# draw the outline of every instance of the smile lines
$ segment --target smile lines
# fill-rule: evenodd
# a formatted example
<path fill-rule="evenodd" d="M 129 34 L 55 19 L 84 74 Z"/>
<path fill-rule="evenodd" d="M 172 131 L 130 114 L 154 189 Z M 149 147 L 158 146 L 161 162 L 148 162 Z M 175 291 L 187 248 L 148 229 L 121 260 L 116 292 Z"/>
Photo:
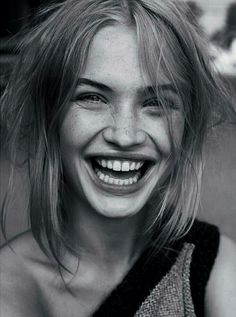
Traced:
<path fill-rule="evenodd" d="M 131 171 L 138 170 L 143 166 L 144 162 L 145 161 L 128 161 L 110 160 L 100 159 L 96 159 L 97 163 L 103 167 L 111 170 L 118 171 L 122 171 L 126 172 Z"/>

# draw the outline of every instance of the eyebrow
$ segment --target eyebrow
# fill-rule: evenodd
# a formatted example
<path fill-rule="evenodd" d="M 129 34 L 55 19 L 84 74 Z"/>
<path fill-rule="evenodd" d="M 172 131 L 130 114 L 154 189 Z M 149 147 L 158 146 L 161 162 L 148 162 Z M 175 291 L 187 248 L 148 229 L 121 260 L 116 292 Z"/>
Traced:
<path fill-rule="evenodd" d="M 78 86 L 84 85 L 88 85 L 98 89 L 103 90 L 108 92 L 112 92 L 113 90 L 112 88 L 102 83 L 92 80 L 85 78 L 79 78 L 78 82 L 77 83 Z"/>
<path fill-rule="evenodd" d="M 79 78 L 77 84 L 79 86 L 84 85 L 88 85 L 92 87 L 96 88 L 100 90 L 103 90 L 107 92 L 113 92 L 113 89 L 110 87 L 102 83 L 92 80 L 85 78 Z M 169 83 L 165 84 L 162 84 L 158 85 L 158 91 L 172 91 L 173 93 L 177 94 L 177 90 L 174 86 L 173 84 Z M 155 91 L 156 90 L 154 86 L 149 86 L 145 87 L 142 87 L 137 90 L 139 94 L 146 93 L 148 93 L 153 94 Z"/>

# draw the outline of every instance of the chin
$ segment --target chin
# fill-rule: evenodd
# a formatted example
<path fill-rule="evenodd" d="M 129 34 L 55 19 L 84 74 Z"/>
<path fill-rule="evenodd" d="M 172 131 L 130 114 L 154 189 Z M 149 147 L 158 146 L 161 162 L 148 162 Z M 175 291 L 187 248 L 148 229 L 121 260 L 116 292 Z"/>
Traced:
<path fill-rule="evenodd" d="M 110 183 L 100 177 L 101 174 L 97 172 L 98 166 L 90 163 L 83 165 L 82 172 L 77 174 L 80 186 L 77 182 L 76 191 L 79 195 L 80 199 L 84 200 L 85 205 L 89 205 L 96 214 L 108 218 L 118 218 L 133 217 L 142 211 L 147 204 L 153 192 L 157 185 L 161 172 L 160 164 L 154 164 L 149 162 L 149 164 L 137 164 L 135 169 L 124 171 L 106 171 L 103 166 L 103 172 L 113 176 L 124 180 L 127 174 L 130 180 L 131 174 L 135 175 L 139 174 L 140 176 L 135 182 L 124 184 L 124 182 Z M 78 191 L 78 186 L 79 188 L 79 194 Z"/>
<path fill-rule="evenodd" d="M 154 189 L 157 184 L 157 179 L 153 175 L 157 175 L 153 170 L 153 174 L 149 174 L 149 177 L 145 180 L 144 178 L 144 183 L 139 184 L 138 182 L 132 186 L 111 186 L 110 184 L 102 183 L 99 179 L 93 178 L 89 180 L 87 178 L 87 182 L 82 185 L 85 198 L 93 209 L 95 211 L 99 214 L 105 217 L 116 218 L 120 218 L 131 217 L 141 212 L 147 203 Z"/>
<path fill-rule="evenodd" d="M 99 200 L 101 199 L 96 199 L 92 202 L 90 198 L 90 204 L 92 203 L 93 209 L 99 214 L 105 217 L 114 218 L 123 218 L 130 217 L 134 216 L 140 212 L 144 205 L 144 203 L 138 202 L 136 198 L 136 203 L 133 199 L 127 198 L 123 198 L 119 197 L 121 198 L 110 198 Z"/>

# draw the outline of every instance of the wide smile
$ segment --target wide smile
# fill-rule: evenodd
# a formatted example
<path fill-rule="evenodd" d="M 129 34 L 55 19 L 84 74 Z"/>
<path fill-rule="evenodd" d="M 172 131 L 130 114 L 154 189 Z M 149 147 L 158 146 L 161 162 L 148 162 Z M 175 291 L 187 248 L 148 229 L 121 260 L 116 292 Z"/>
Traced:
<path fill-rule="evenodd" d="M 137 190 L 141 187 L 143 182 L 147 178 L 150 173 L 151 169 L 154 165 L 154 160 L 138 159 L 127 159 L 115 158 L 99 156 L 97 158 L 96 156 L 89 159 L 90 163 L 89 165 L 91 168 L 94 180 L 98 184 L 104 189 L 108 191 L 123 193 L 129 193 L 133 192 Z"/>

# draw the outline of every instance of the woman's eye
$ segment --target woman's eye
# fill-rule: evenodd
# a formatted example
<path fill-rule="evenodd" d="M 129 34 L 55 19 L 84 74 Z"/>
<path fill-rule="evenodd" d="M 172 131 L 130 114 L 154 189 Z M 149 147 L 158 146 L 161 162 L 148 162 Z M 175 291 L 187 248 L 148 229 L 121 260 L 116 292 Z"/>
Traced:
<path fill-rule="evenodd" d="M 77 96 L 76 96 L 75 100 L 77 101 L 89 103 L 97 103 L 95 104 L 101 103 L 105 103 L 105 104 L 107 103 L 104 98 L 96 94 L 82 94 Z"/>
<path fill-rule="evenodd" d="M 160 101 L 161 100 L 156 99 L 152 99 L 150 100 L 149 100 L 144 103 L 144 107 L 161 107 L 162 105 Z"/>
<path fill-rule="evenodd" d="M 171 110 L 175 110 L 179 109 L 179 106 L 171 100 L 154 98 L 149 100 L 148 100 L 144 103 L 144 107 L 147 108 L 149 108 L 155 111 L 161 112 L 165 113 L 163 112 Z"/>

